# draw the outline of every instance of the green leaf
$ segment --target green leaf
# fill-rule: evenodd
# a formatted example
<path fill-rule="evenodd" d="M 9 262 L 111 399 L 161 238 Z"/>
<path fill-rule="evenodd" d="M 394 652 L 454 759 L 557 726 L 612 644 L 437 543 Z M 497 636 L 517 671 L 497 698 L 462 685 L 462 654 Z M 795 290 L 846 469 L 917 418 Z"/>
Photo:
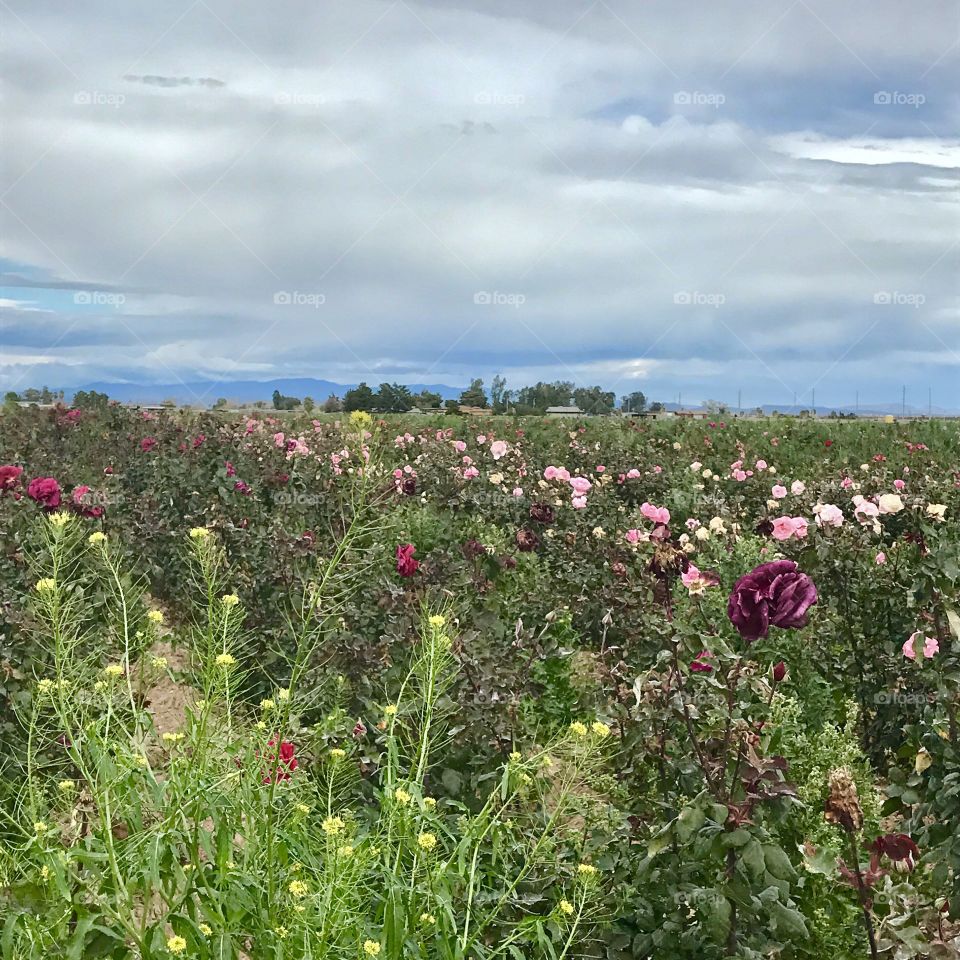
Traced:
<path fill-rule="evenodd" d="M 777 934 L 791 940 L 808 939 L 809 933 L 802 915 L 795 909 L 784 905 L 778 902 L 770 902 L 768 906 L 768 911 Z"/>

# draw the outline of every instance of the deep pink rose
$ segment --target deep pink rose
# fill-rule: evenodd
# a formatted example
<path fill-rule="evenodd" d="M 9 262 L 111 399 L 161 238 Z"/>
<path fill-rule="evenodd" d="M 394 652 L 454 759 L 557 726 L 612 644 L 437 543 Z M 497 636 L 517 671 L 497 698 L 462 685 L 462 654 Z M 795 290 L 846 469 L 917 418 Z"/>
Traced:
<path fill-rule="evenodd" d="M 403 544 L 396 547 L 396 569 L 400 576 L 405 577 L 409 577 L 415 574 L 420 565 L 419 561 L 414 559 L 413 555 L 416 551 L 414 544 Z"/>
<path fill-rule="evenodd" d="M 153 437 L 144 437 L 140 442 L 140 447 L 143 452 L 149 452 L 157 445 L 157 440 Z"/>
<path fill-rule="evenodd" d="M 37 477 L 30 481 L 27 491 L 29 497 L 44 506 L 45 509 L 53 510 L 60 506 L 61 498 L 61 491 L 58 483 L 53 477 Z"/>
<path fill-rule="evenodd" d="M 91 488 L 86 485 L 81 485 L 74 488 L 71 493 L 71 499 L 74 509 L 82 516 L 89 518 L 98 518 L 103 516 L 104 510 L 103 506 L 94 504 L 91 495 Z"/>
<path fill-rule="evenodd" d="M 785 628 L 798 628 L 806 625 L 809 607 L 818 601 L 817 589 L 810 577 L 799 571 L 796 563 L 789 560 L 781 560 L 762 564 L 738 580 L 728 600 L 728 616 L 742 637 L 749 642 L 768 635 L 770 625 Z"/>

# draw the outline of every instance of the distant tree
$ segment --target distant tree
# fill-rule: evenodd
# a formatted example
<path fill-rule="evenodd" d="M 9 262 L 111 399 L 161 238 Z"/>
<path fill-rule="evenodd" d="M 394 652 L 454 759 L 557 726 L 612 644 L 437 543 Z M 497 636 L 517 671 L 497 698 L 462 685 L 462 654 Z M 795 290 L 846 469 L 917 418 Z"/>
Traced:
<path fill-rule="evenodd" d="M 361 382 L 357 387 L 347 391 L 344 396 L 343 401 L 343 410 L 347 412 L 351 412 L 355 410 L 360 410 L 369 412 L 374 410 L 376 406 L 376 396 L 372 390 L 365 382 Z"/>
<path fill-rule="evenodd" d="M 31 387 L 24 390 L 21 395 L 23 401 L 28 402 L 37 403 L 41 401 L 41 394 L 39 390 Z"/>
<path fill-rule="evenodd" d="M 17 407 L 19 400 L 19 395 L 13 391 L 7 391 L 4 397 L 4 406 L 7 410 L 11 410 Z"/>
<path fill-rule="evenodd" d="M 425 389 L 418 394 L 414 396 L 415 405 L 421 409 L 434 409 L 439 408 L 443 403 L 441 394 Z"/>
<path fill-rule="evenodd" d="M 107 394 L 93 390 L 89 391 L 80 390 L 74 393 L 72 401 L 72 405 L 75 407 L 88 410 L 105 409 L 109 406 L 109 398 Z"/>
<path fill-rule="evenodd" d="M 307 396 L 303 398 L 302 405 L 305 412 L 309 414 L 314 410 L 315 406 L 314 401 L 312 397 Z"/>
<path fill-rule="evenodd" d="M 506 389 L 506 380 L 503 376 L 498 374 L 493 379 L 490 390 L 493 412 L 497 414 L 505 412 L 509 404 L 512 392 Z"/>
<path fill-rule="evenodd" d="M 339 397 L 331 393 L 323 405 L 323 411 L 327 413 L 336 413 L 343 410 L 343 404 Z"/>
<path fill-rule="evenodd" d="M 293 397 L 283 396 L 278 389 L 274 389 L 272 396 L 272 400 L 274 409 L 279 410 L 291 410 L 300 405 L 300 399 Z"/>
<path fill-rule="evenodd" d="M 488 400 L 484 388 L 482 379 L 478 378 L 471 380 L 470 386 L 460 394 L 459 405 L 485 408 L 489 406 Z"/>
<path fill-rule="evenodd" d="M 267 406 L 266 401 L 258 400 L 253 403 L 253 407 L 258 410 L 263 409 Z"/>
<path fill-rule="evenodd" d="M 641 413 L 645 410 L 647 403 L 647 399 L 645 395 L 642 391 L 635 391 L 622 397 L 621 402 L 621 406 L 624 411 L 632 413 Z"/>
<path fill-rule="evenodd" d="M 716 400 L 704 400 L 701 405 L 709 414 L 726 414 L 729 410 L 728 406 L 725 402 Z"/>
<path fill-rule="evenodd" d="M 227 398 L 219 397 L 213 405 L 213 410 L 223 410 L 227 407 L 228 403 Z"/>
<path fill-rule="evenodd" d="M 401 413 L 410 410 L 414 403 L 413 398 L 409 390 L 405 385 L 397 384 L 382 383 L 376 396 L 375 407 L 381 412 Z"/>
<path fill-rule="evenodd" d="M 574 391 L 574 398 L 576 405 L 585 412 L 596 415 L 607 414 L 613 411 L 615 404 L 615 394 L 611 391 L 604 391 L 598 385 L 585 388 L 579 388 Z"/>
<path fill-rule="evenodd" d="M 650 405 L 650 412 L 655 413 L 663 412 L 665 408 L 663 402 L 657 401 Z"/>
<path fill-rule="evenodd" d="M 40 402 L 46 404 L 53 403 L 56 397 L 45 384 L 41 389 L 40 396 Z"/>
<path fill-rule="evenodd" d="M 461 413 L 459 402 L 449 399 L 445 402 L 444 409 L 446 413 L 456 415 Z"/>

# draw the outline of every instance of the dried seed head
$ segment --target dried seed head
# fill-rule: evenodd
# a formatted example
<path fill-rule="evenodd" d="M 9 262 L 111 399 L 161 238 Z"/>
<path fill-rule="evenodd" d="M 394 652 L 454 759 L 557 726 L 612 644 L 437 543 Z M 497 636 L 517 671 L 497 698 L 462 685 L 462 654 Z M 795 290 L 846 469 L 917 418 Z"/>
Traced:
<path fill-rule="evenodd" d="M 825 807 L 825 818 L 828 822 L 837 824 L 849 833 L 859 830 L 863 824 L 863 814 L 854 782 L 847 768 L 839 768 L 831 772 L 829 780 L 829 795 Z"/>

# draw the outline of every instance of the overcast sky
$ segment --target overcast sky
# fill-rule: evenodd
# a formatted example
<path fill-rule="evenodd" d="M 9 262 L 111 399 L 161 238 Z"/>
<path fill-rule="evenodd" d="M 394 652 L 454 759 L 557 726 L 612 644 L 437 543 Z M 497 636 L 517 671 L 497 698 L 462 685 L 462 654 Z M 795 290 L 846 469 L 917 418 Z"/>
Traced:
<path fill-rule="evenodd" d="M 502 372 L 511 385 L 559 377 L 664 399 L 760 402 L 836 404 L 899 400 L 902 383 L 915 404 L 960 408 L 960 45 L 960 4 L 935 0 L 720 0 L 548 0 L 336 0 L 332 3 L 175 1 L 158 4 L 0 0 L 4 31 L 0 232 L 0 389 L 118 380 L 268 379 L 277 376 L 457 383 Z"/>

